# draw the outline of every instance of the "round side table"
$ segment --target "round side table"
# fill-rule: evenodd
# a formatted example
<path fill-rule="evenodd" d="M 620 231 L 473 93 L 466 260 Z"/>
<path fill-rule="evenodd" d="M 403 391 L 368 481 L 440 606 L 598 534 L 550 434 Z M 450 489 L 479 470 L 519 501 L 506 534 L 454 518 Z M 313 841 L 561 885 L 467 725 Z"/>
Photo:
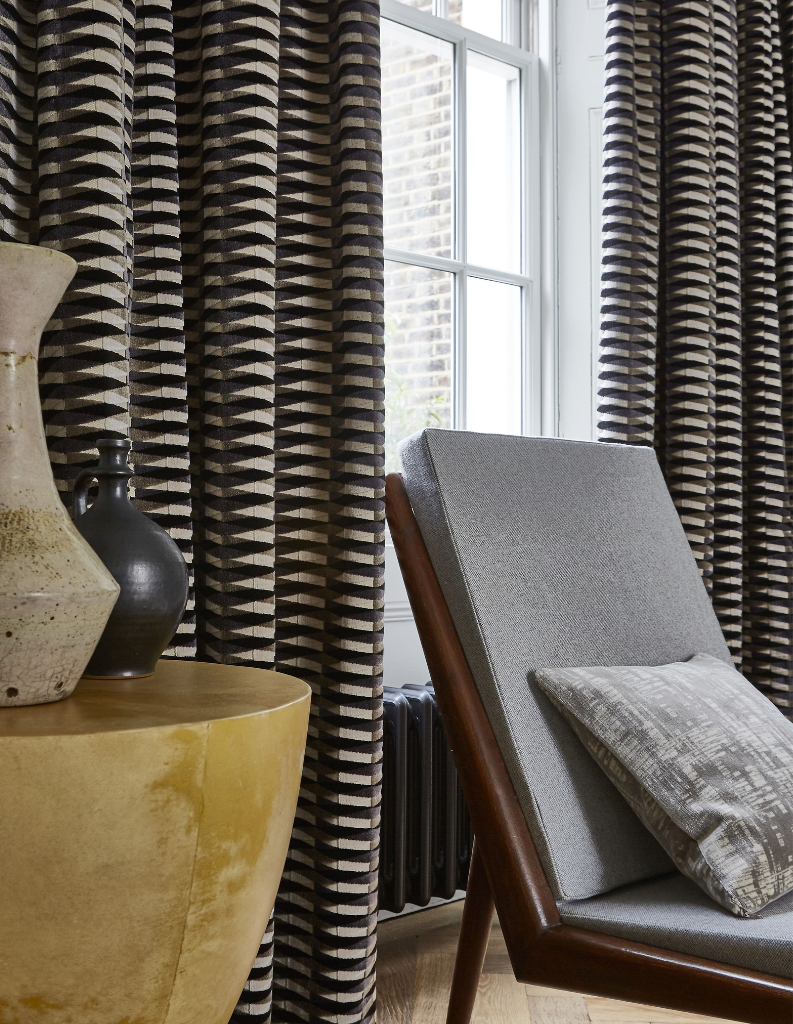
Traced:
<path fill-rule="evenodd" d="M 310 687 L 288 675 L 258 669 L 162 659 L 152 677 L 134 681 L 82 680 L 71 697 L 57 704 L 0 709 L 0 1021 L 15 1024 L 227 1024 L 252 964 L 274 903 L 288 847 L 299 789 L 310 705 Z"/>

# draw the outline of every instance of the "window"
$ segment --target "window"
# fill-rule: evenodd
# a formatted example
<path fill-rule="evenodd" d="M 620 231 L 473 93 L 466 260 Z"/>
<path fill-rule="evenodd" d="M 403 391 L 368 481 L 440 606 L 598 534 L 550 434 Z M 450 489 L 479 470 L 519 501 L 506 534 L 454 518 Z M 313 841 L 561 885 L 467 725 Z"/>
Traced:
<path fill-rule="evenodd" d="M 593 439 L 599 300 L 602 93 L 606 0 L 381 0 L 386 264 L 386 470 L 397 469 L 396 443 L 425 425 Z M 385 684 L 423 683 L 429 677 L 393 547 L 386 542 Z"/>
<path fill-rule="evenodd" d="M 508 433 L 539 432 L 539 291 L 537 287 L 539 198 L 535 57 L 521 46 L 520 0 L 382 0 L 382 39 L 386 339 L 386 470 L 396 469 L 397 442 L 426 425 Z"/>

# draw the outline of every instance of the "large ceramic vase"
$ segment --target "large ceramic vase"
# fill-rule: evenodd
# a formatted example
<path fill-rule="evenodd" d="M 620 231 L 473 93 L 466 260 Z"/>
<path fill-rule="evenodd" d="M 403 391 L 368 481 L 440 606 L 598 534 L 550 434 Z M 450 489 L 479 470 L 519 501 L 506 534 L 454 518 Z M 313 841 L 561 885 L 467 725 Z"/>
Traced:
<path fill-rule="evenodd" d="M 134 506 L 128 497 L 128 480 L 134 474 L 127 461 L 131 446 L 129 440 L 101 439 L 97 442 L 100 457 L 98 466 L 83 471 L 75 481 L 73 509 L 75 525 L 120 586 L 120 595 L 85 672 L 86 676 L 96 678 L 131 678 L 153 674 L 158 659 L 171 640 L 184 612 L 188 595 L 188 576 L 186 564 L 178 547 L 165 530 Z M 98 481 L 98 494 L 91 506 L 87 506 L 88 489 L 93 480 Z"/>
<path fill-rule="evenodd" d="M 47 248 L 0 242 L 0 706 L 34 704 L 63 699 L 73 691 L 102 633 L 119 592 L 119 586 L 75 528 L 58 495 L 51 473 L 40 408 L 38 384 L 38 351 L 41 334 L 76 271 L 76 263 L 66 255 Z"/>

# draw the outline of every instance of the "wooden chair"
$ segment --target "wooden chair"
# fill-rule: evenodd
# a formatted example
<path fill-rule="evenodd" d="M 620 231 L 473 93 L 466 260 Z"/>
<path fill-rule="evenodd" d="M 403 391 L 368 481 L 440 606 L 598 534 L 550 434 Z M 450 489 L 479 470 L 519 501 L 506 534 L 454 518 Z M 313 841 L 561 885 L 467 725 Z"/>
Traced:
<path fill-rule="evenodd" d="M 591 621 L 581 602 L 602 600 L 603 582 L 631 591 L 637 571 L 646 571 L 662 594 L 653 607 L 660 621 L 654 663 L 642 635 L 641 619 L 621 638 L 594 636 L 591 661 L 580 660 L 586 637 L 565 646 L 571 619 L 561 618 L 562 641 L 551 636 L 546 664 L 634 664 L 642 661 L 609 660 L 635 651 L 650 664 L 692 655 L 697 648 L 728 657 L 677 516 L 651 450 L 608 445 L 425 430 L 401 449 L 403 475 L 389 474 L 386 484 L 388 522 L 476 834 L 447 1020 L 447 1024 L 469 1024 L 495 904 L 516 978 L 520 981 L 759 1024 L 792 1024 L 793 1012 L 793 899 L 786 897 L 771 906 L 772 916 L 752 925 L 726 914 L 665 863 L 657 873 L 611 890 L 608 863 L 601 889 L 583 899 L 561 899 L 546 827 L 554 805 L 544 806 L 544 827 L 526 820 L 537 794 L 529 793 L 504 728 L 473 629 L 483 634 L 488 657 L 498 657 L 498 640 L 488 645 L 488 595 L 503 575 L 503 586 L 514 593 L 515 622 L 521 624 L 521 601 L 531 629 L 547 630 L 547 604 L 564 600 L 574 575 L 569 570 L 591 557 L 571 530 L 607 534 L 574 602 L 585 634 Z M 724 963 L 672 948 L 698 941 L 669 936 L 669 948 L 641 940 L 643 932 L 654 933 L 653 917 L 670 892 L 685 894 L 695 920 L 737 933 L 729 957 L 754 964 Z M 531 595 L 538 587 L 533 543 L 550 547 L 553 558 L 567 563 L 533 614 Z M 500 513 L 507 552 L 490 552 L 498 566 L 479 590 L 470 582 L 491 563 L 482 551 L 497 543 Z M 565 502 L 594 502 L 594 511 L 581 528 L 577 511 L 567 515 Z M 758 968 L 789 954 L 792 970 L 767 974 Z M 528 522 L 560 536 L 524 538 Z M 637 921 L 608 919 L 627 915 L 623 905 L 638 907 Z M 508 487 L 498 494 L 503 473 L 513 473 Z M 671 586 L 683 609 L 669 608 Z M 641 592 L 630 592 L 628 602 L 642 605 Z M 473 533 L 468 551 L 459 550 L 466 534 Z M 674 652 L 676 632 L 682 634 L 682 649 Z M 574 842 L 584 847 L 591 839 L 582 833 Z M 612 614 L 609 634 L 621 632 Z M 527 671 L 536 652 L 525 654 Z"/>

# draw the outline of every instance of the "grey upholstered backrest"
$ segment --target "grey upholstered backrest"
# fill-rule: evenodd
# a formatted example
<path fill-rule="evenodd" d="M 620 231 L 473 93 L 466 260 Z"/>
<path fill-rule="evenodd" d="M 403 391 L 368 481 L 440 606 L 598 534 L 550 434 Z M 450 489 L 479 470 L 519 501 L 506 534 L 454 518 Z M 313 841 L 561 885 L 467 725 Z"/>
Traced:
<path fill-rule="evenodd" d="M 705 652 L 730 662 L 730 656 L 652 449 L 617 445 L 429 429 L 410 437 L 399 449 L 406 488 L 483 701 L 556 898 L 581 899 L 674 869 L 668 858 L 591 759 L 571 730 L 526 674 L 540 665 L 662 664 Z"/>

